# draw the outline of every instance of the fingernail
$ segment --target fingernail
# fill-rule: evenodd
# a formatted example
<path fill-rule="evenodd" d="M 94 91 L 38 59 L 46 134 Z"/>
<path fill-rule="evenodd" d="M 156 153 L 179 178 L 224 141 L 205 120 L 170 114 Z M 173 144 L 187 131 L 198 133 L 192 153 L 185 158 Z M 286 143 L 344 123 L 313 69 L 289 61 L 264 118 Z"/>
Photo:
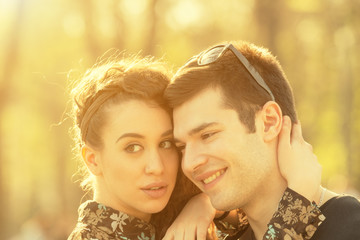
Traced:
<path fill-rule="evenodd" d="M 283 119 L 283 123 L 285 126 L 289 126 L 289 118 L 286 116 L 284 116 Z"/>

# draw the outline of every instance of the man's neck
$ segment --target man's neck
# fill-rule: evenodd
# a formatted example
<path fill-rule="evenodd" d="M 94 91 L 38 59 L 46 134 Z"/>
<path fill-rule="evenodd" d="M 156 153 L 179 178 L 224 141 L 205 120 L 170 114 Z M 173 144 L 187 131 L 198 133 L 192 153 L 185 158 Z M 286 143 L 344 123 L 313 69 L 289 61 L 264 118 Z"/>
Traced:
<path fill-rule="evenodd" d="M 251 227 L 254 232 L 255 236 L 258 240 L 262 239 L 267 230 L 267 225 L 271 219 L 278 207 L 279 202 L 287 186 L 285 180 L 280 176 L 273 178 L 266 187 L 262 188 L 261 194 L 257 194 L 251 202 L 251 203 L 244 207 L 243 209 L 247 216 Z"/>

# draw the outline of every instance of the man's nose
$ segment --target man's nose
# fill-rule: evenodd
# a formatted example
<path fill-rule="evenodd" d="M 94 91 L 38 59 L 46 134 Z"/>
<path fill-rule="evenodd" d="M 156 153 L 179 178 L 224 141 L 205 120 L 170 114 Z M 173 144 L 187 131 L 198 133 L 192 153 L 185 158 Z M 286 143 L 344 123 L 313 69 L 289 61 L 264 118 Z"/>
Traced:
<path fill-rule="evenodd" d="M 154 150 L 150 151 L 148 156 L 147 157 L 145 168 L 145 173 L 148 174 L 160 175 L 163 173 L 164 169 L 163 160 L 158 150 Z"/>
<path fill-rule="evenodd" d="M 206 164 L 208 160 L 208 156 L 206 155 L 204 151 L 202 151 L 200 147 L 196 146 L 192 146 L 188 144 L 183 154 L 182 159 L 182 168 L 185 174 L 187 175 L 191 175 L 191 174 L 202 166 Z"/>

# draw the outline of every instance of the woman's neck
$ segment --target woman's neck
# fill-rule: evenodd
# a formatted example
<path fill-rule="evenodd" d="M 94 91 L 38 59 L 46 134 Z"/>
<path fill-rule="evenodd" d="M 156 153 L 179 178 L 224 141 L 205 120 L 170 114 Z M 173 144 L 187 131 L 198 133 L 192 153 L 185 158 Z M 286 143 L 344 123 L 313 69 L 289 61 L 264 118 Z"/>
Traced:
<path fill-rule="evenodd" d="M 136 210 L 131 208 L 131 207 L 124 206 L 116 197 L 117 196 L 112 195 L 110 192 L 100 188 L 101 187 L 95 187 L 93 200 L 104 205 L 112 208 L 119 211 L 140 219 L 147 222 L 150 222 L 151 216 L 151 214 L 137 211 Z"/>

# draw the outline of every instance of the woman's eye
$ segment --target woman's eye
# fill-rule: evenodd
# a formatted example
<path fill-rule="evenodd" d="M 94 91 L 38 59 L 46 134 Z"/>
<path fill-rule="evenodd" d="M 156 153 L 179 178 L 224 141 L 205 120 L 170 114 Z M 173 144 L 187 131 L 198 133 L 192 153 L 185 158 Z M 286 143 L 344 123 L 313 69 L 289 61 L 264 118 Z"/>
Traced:
<path fill-rule="evenodd" d="M 132 144 L 128 146 L 124 149 L 128 152 L 131 153 L 135 153 L 141 150 L 142 150 L 142 146 L 141 146 L 137 144 Z"/>
<path fill-rule="evenodd" d="M 173 145 L 172 141 L 168 140 L 166 141 L 164 141 L 160 143 L 160 147 L 163 148 L 167 149 L 172 147 Z"/>
<path fill-rule="evenodd" d="M 204 141 L 205 140 L 210 137 L 214 135 L 215 134 L 217 133 L 215 132 L 211 132 L 209 133 L 205 133 L 201 135 L 201 137 Z"/>

